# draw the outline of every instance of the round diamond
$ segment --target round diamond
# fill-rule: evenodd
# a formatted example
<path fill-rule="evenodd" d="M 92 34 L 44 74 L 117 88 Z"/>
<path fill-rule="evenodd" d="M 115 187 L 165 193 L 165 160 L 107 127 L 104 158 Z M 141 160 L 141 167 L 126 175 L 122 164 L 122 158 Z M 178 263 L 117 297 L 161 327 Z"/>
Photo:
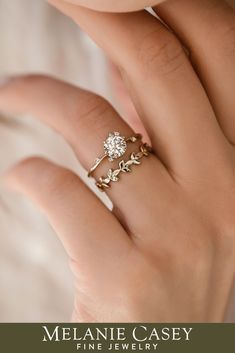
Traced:
<path fill-rule="evenodd" d="M 119 135 L 121 134 L 117 132 L 112 132 L 114 133 L 110 133 L 108 137 L 104 142 L 104 149 L 106 154 L 109 158 L 110 161 L 114 161 L 112 160 L 115 159 L 119 158 L 124 155 L 127 149 L 127 144 L 124 137 Z"/>

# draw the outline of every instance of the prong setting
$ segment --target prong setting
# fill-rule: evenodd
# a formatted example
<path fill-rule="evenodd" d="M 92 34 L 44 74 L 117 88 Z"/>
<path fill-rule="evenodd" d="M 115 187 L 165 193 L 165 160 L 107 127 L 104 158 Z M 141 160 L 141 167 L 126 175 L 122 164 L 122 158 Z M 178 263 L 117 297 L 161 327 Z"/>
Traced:
<path fill-rule="evenodd" d="M 121 136 L 119 132 L 111 132 L 108 137 L 104 142 L 104 147 L 105 153 L 107 156 L 110 162 L 121 157 L 126 153 L 127 147 L 127 143 L 125 137 Z"/>

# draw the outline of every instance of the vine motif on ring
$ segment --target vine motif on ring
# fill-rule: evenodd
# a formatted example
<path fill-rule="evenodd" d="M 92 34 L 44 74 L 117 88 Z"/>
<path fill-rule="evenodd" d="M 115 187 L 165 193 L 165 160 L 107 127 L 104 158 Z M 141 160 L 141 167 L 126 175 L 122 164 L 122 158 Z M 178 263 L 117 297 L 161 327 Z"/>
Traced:
<path fill-rule="evenodd" d="M 127 162 L 123 160 L 119 162 L 119 168 L 114 170 L 113 169 L 109 169 L 106 176 L 104 177 L 102 176 L 96 184 L 97 187 L 103 191 L 106 189 L 111 187 L 110 183 L 113 182 L 118 182 L 120 178 L 120 174 L 123 173 L 130 173 L 132 170 L 132 166 L 141 164 L 140 160 L 145 156 L 145 157 L 149 156 L 149 155 L 152 151 L 151 147 L 146 144 L 142 144 L 140 147 L 140 151 L 136 153 L 134 151 L 130 156 L 130 158 Z"/>

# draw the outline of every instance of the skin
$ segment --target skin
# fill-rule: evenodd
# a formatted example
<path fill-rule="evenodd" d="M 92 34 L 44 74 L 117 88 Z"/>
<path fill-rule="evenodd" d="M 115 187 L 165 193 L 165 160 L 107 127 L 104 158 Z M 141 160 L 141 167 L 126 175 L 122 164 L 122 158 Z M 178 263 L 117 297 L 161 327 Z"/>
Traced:
<path fill-rule="evenodd" d="M 70 3 L 75 4 L 99 11 L 118 12 L 123 12 L 136 11 L 144 8 L 144 7 L 156 5 L 165 0 L 113 0 L 115 1 L 109 0 L 65 0 Z"/>
<path fill-rule="evenodd" d="M 73 320 L 79 322 L 219 322 L 223 320 L 234 280 L 235 232 L 235 174 L 234 151 L 235 138 L 234 103 L 235 73 L 234 64 L 234 11 L 221 1 L 197 0 L 173 0 L 162 3 L 154 9 L 175 33 L 170 32 L 160 21 L 145 12 L 122 14 L 100 13 L 56 0 L 50 3 L 70 17 L 100 45 L 113 62 L 118 66 L 144 126 L 150 138 L 155 154 L 143 160 L 141 165 L 133 167 L 132 173 L 124 175 L 106 191 L 114 206 L 113 212 L 109 211 L 75 174 L 70 171 L 43 159 L 34 157 L 20 163 L 5 175 L 7 185 L 33 199 L 47 216 L 66 249 L 74 276 L 76 292 Z M 36 116 L 64 136 L 85 168 L 89 169 L 96 157 L 102 153 L 102 142 L 110 131 L 120 131 L 126 136 L 133 134 L 132 130 L 103 98 L 52 78 L 39 76 L 17 77 L 0 88 L 0 110 L 12 113 L 26 112 Z M 104 163 L 95 174 L 95 179 L 105 173 L 110 165 Z M 191 56 L 187 56 L 182 44 L 188 49 Z M 135 151 L 137 146 L 130 145 Z"/>

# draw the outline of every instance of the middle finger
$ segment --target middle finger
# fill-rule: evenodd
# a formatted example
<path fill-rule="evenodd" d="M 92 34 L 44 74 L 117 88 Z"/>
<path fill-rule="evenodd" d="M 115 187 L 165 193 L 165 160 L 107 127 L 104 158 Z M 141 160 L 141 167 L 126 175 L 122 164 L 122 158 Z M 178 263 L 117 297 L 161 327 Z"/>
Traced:
<path fill-rule="evenodd" d="M 67 4 L 60 0 L 50 0 L 49 2 L 71 17 L 110 55 L 112 59 L 121 69 L 124 78 L 129 88 L 135 104 L 148 132 L 157 153 L 174 175 L 193 176 L 211 172 L 214 168 L 222 154 L 228 152 L 229 146 L 216 120 L 214 113 L 207 96 L 180 43 L 173 34 L 168 31 L 159 21 L 146 12 L 123 14 L 116 14 L 100 13 L 73 5 Z"/>

